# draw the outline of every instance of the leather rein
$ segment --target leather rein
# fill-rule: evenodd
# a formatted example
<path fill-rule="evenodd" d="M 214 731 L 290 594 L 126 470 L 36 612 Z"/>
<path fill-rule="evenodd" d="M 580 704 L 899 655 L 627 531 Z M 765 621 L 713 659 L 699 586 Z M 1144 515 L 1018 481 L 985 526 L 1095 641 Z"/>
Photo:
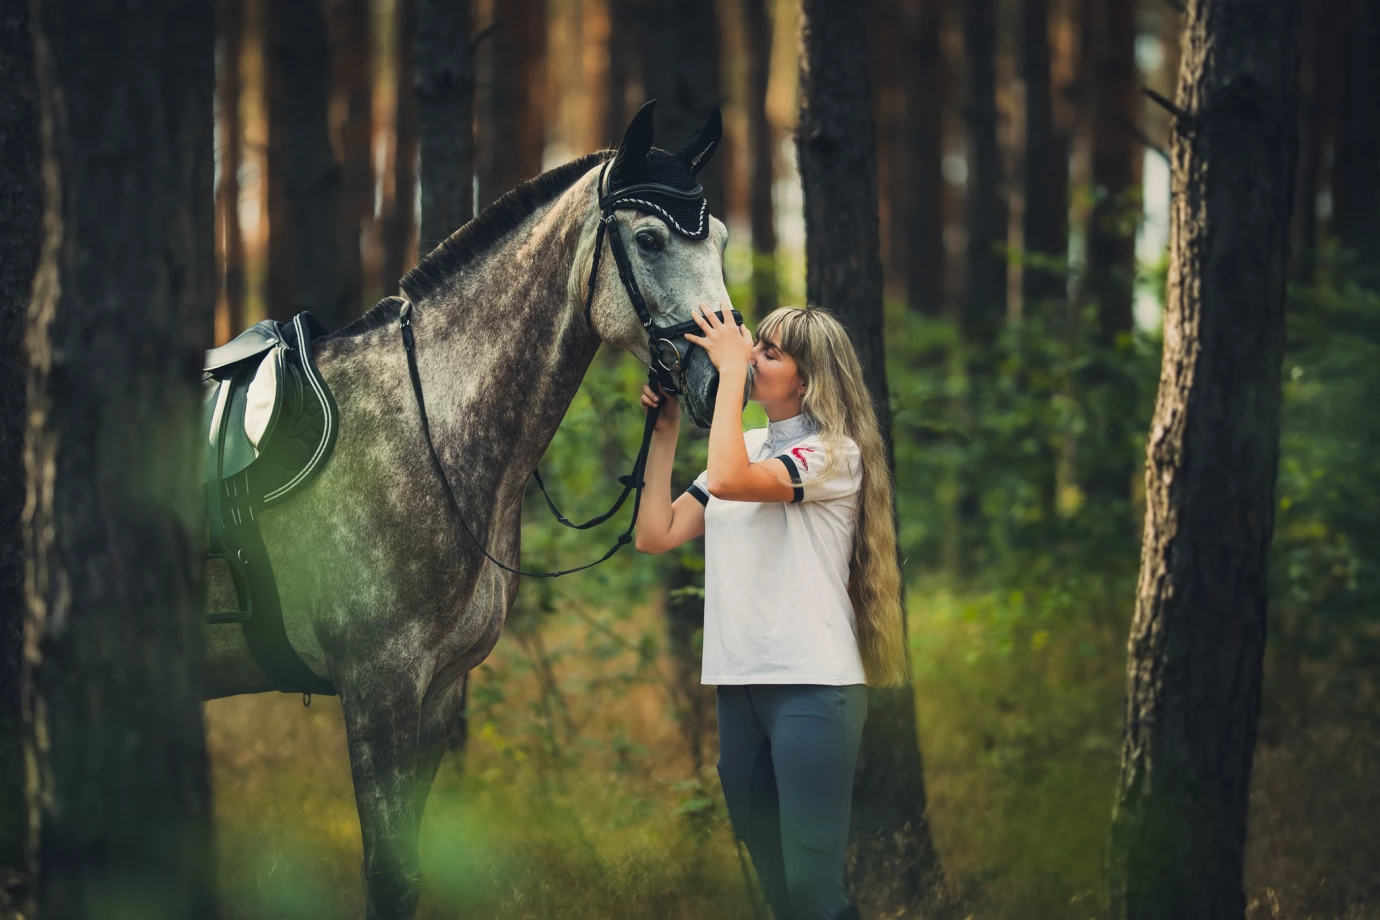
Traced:
<path fill-rule="evenodd" d="M 684 375 L 692 342 L 683 354 L 674 342 L 688 333 L 699 333 L 701 327 L 693 320 L 664 327 L 657 324 L 638 288 L 614 213 L 619 202 L 652 191 L 662 196 L 697 197 L 703 192 L 699 186 L 688 192 L 657 184 L 638 184 L 604 195 L 603 190 L 607 161 L 599 174 L 600 214 L 585 307 L 585 321 L 593 333 L 590 315 L 603 241 L 607 237 L 622 284 L 647 334 L 651 361 L 648 374 L 648 384 L 659 385 L 663 393 L 676 398 L 684 393 Z M 630 494 L 635 493 L 632 514 L 626 529 L 599 559 L 575 568 L 545 573 L 513 568 L 494 558 L 469 527 L 453 493 L 433 443 L 417 366 L 411 320 L 413 304 L 405 298 L 399 314 L 399 326 L 407 357 L 408 368 L 423 433 L 434 472 L 441 481 L 448 506 L 474 544 L 488 560 L 505 571 L 525 577 L 557 577 L 587 569 L 604 562 L 631 541 L 640 508 L 646 460 L 661 405 L 648 408 L 640 447 L 630 474 L 618 478 L 624 489 L 609 510 L 581 524 L 572 523 L 556 506 L 547 491 L 537 468 L 532 473 L 554 517 L 564 526 L 581 531 L 603 523 L 618 512 Z M 675 354 L 674 363 L 668 366 L 663 344 Z M 736 323 L 742 324 L 742 315 L 734 309 L 731 313 Z"/>

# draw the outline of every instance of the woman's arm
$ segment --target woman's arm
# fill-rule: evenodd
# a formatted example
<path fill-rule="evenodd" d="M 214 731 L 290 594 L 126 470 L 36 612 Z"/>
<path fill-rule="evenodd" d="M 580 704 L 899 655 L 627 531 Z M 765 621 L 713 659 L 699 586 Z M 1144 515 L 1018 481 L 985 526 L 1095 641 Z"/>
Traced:
<path fill-rule="evenodd" d="M 786 466 L 778 459 L 773 458 L 750 464 L 742 433 L 742 414 L 741 395 L 746 384 L 747 365 L 734 363 L 720 369 L 720 378 L 710 435 L 708 470 L 708 489 L 711 495 L 724 500 L 754 502 L 792 502 L 794 492 Z"/>
<path fill-rule="evenodd" d="M 645 486 L 641 499 L 635 533 L 635 547 L 640 553 L 657 554 L 670 550 L 704 533 L 704 508 L 690 493 L 683 495 L 673 503 L 671 499 L 671 474 L 678 435 L 679 404 L 643 386 L 642 404 L 649 407 L 660 402 L 663 406 L 662 416 L 658 419 L 649 448 L 644 477 Z"/>

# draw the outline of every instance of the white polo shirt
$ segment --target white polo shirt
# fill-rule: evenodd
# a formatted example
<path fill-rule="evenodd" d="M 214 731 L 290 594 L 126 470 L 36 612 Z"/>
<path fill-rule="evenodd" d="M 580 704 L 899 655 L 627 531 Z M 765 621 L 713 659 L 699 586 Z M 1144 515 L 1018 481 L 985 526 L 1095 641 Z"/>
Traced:
<path fill-rule="evenodd" d="M 796 486 L 791 503 L 726 501 L 708 495 L 706 470 L 687 490 L 705 505 L 705 614 L 702 679 L 704 685 L 793 684 L 847 685 L 866 682 L 856 638 L 855 615 L 847 590 L 862 478 L 860 456 L 855 443 L 848 439 L 838 457 L 828 457 L 816 423 L 802 414 L 743 434 L 750 463 L 779 456 Z M 828 479 L 821 475 L 830 463 L 843 464 Z"/>

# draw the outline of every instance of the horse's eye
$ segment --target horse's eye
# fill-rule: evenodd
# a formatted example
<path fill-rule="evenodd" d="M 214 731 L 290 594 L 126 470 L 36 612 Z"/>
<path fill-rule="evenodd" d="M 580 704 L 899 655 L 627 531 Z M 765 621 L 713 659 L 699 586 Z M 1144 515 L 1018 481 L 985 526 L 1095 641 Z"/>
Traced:
<path fill-rule="evenodd" d="M 662 247 L 661 242 L 655 234 L 646 230 L 638 231 L 635 238 L 640 248 L 645 252 L 654 252 L 659 251 Z"/>

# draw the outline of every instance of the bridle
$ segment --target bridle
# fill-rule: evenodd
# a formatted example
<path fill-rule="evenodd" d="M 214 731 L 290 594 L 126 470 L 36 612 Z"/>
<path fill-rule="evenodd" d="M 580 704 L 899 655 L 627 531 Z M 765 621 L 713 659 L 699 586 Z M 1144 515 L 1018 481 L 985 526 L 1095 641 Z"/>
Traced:
<path fill-rule="evenodd" d="M 609 165 L 606 161 L 600 172 L 598 184 L 600 215 L 587 291 L 585 318 L 590 331 L 594 331 L 590 315 L 603 241 L 607 237 L 622 284 L 648 336 L 651 359 L 647 382 L 659 386 L 668 396 L 677 397 L 685 392 L 685 375 L 691 349 L 697 346 L 687 341 L 684 353 L 675 343 L 689 333 L 698 333 L 701 327 L 693 320 L 664 327 L 657 324 L 640 292 L 614 215 L 617 205 L 635 200 L 649 194 L 686 198 L 700 198 L 704 191 L 698 184 L 690 192 L 655 183 L 636 184 L 604 195 L 604 178 Z M 488 560 L 505 571 L 526 577 L 557 577 L 590 568 L 609 559 L 631 541 L 645 484 L 643 477 L 650 444 L 661 406 L 654 406 L 647 410 L 641 443 L 631 473 L 618 479 L 625 488 L 609 510 L 581 524 L 572 523 L 554 504 L 537 469 L 532 473 L 554 517 L 564 526 L 583 531 L 603 523 L 616 514 L 631 493 L 635 495 L 632 513 L 626 529 L 599 559 L 576 568 L 549 572 L 533 572 L 511 567 L 493 557 L 466 523 L 436 452 L 431 435 L 415 354 L 414 337 L 411 326 L 412 302 L 402 298 L 399 323 L 420 422 L 433 469 L 442 484 L 448 506 L 472 542 Z M 734 309 L 731 313 L 736 323 L 742 325 L 742 315 Z"/>
<path fill-rule="evenodd" d="M 657 324 L 638 287 L 615 215 L 618 206 L 655 206 L 644 200 L 649 197 L 674 198 L 692 201 L 703 199 L 704 189 L 697 183 L 692 189 L 682 190 L 658 183 L 639 183 L 604 194 L 604 178 L 609 165 L 607 161 L 601 169 L 598 182 L 600 215 L 596 236 L 591 271 L 588 279 L 585 318 L 587 326 L 593 331 L 591 312 L 603 240 L 607 236 L 621 282 L 647 335 L 651 359 L 649 381 L 655 380 L 666 394 L 677 397 L 684 393 L 684 376 L 691 348 L 698 347 L 688 341 L 684 352 L 674 343 L 688 333 L 697 334 L 702 330 L 693 319 L 665 327 Z M 731 310 L 735 323 L 741 325 L 744 319 L 738 311 Z M 719 319 L 724 320 L 722 311 L 718 311 Z"/>

